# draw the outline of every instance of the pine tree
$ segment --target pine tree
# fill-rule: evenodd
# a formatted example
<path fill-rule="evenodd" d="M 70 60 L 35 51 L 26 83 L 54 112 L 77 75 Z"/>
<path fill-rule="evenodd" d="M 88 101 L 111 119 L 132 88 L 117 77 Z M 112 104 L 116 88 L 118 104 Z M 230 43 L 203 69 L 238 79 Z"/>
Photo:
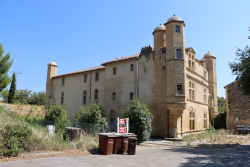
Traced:
<path fill-rule="evenodd" d="M 8 75 L 8 72 L 11 66 L 12 66 L 12 62 L 14 62 L 10 59 L 10 55 L 8 52 L 4 57 L 3 54 L 4 50 L 0 42 L 0 92 L 6 88 L 9 84 L 10 83 L 10 79 Z"/>
<path fill-rule="evenodd" d="M 15 98 L 16 84 L 16 80 L 15 73 L 13 73 L 11 85 L 9 92 L 8 101 L 8 103 L 12 103 L 13 105 Z"/>

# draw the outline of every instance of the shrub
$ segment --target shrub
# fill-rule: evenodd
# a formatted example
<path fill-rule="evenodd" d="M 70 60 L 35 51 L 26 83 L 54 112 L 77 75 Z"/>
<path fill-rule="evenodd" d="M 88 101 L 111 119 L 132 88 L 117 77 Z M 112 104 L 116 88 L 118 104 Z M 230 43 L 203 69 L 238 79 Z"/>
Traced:
<path fill-rule="evenodd" d="M 2 154 L 4 156 L 9 156 L 7 157 L 14 156 L 18 156 L 21 152 L 30 150 L 30 146 L 31 148 L 34 143 L 33 143 L 31 138 L 32 132 L 27 126 L 23 126 L 23 125 L 18 124 L 16 125 L 5 125 L 3 129 L 0 132 L 0 154 Z"/>
<path fill-rule="evenodd" d="M 51 121 L 55 121 L 54 122 L 56 128 L 56 132 L 63 132 L 61 131 L 65 128 L 63 127 L 69 126 L 70 122 L 67 114 L 66 106 L 64 103 L 62 106 L 56 103 L 55 104 L 51 106 L 47 111 L 46 109 L 45 116 L 45 120 Z"/>
<path fill-rule="evenodd" d="M 104 109 L 97 104 L 95 103 L 93 104 L 89 104 L 87 108 L 83 108 L 85 107 L 83 105 L 79 110 L 75 112 L 74 117 L 73 115 L 74 122 L 77 122 L 89 124 L 95 124 L 99 129 L 101 128 L 106 129 L 108 127 L 108 123 L 106 115 L 104 113 Z"/>
<path fill-rule="evenodd" d="M 131 104 L 128 105 L 126 110 L 122 111 L 122 116 L 125 118 L 129 118 L 129 123 L 130 131 L 136 134 L 138 139 L 138 144 L 139 144 L 143 141 L 147 141 L 149 138 L 152 130 L 152 126 L 153 116 L 151 112 L 149 110 L 146 104 L 142 104 L 138 98 L 134 98 Z"/>

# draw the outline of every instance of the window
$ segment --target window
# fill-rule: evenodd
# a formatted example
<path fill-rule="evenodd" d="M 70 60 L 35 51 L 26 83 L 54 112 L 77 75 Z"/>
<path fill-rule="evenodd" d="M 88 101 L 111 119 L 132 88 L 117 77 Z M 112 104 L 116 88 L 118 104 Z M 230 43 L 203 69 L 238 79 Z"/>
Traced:
<path fill-rule="evenodd" d="M 111 132 L 115 132 L 115 118 L 110 118 L 110 126 Z"/>
<path fill-rule="evenodd" d="M 95 81 L 99 81 L 99 73 L 96 73 L 95 77 Z"/>
<path fill-rule="evenodd" d="M 62 78 L 62 85 L 66 84 L 65 83 L 65 78 Z"/>
<path fill-rule="evenodd" d="M 177 85 L 177 94 L 182 94 L 182 85 Z"/>
<path fill-rule="evenodd" d="M 133 92 L 130 92 L 130 100 L 133 100 Z"/>
<path fill-rule="evenodd" d="M 207 91 L 204 87 L 204 103 L 207 103 Z"/>
<path fill-rule="evenodd" d="M 116 67 L 114 67 L 113 70 L 113 75 L 116 75 Z"/>
<path fill-rule="evenodd" d="M 87 74 L 85 74 L 84 77 L 84 83 L 88 82 L 87 81 Z"/>
<path fill-rule="evenodd" d="M 189 69 L 194 71 L 194 62 L 195 58 L 194 55 L 189 54 L 189 61 L 188 66 L 189 64 Z"/>
<path fill-rule="evenodd" d="M 65 103 L 64 102 L 64 93 L 62 91 L 61 96 L 61 104 Z"/>
<path fill-rule="evenodd" d="M 130 64 L 130 71 L 134 71 L 134 64 Z"/>
<path fill-rule="evenodd" d="M 204 113 L 204 128 L 208 129 L 207 128 L 207 113 Z"/>
<path fill-rule="evenodd" d="M 206 78 L 206 74 L 207 76 L 205 69 L 203 74 L 204 78 Z"/>
<path fill-rule="evenodd" d="M 238 122 L 239 121 L 239 117 L 235 117 L 235 121 Z"/>
<path fill-rule="evenodd" d="M 176 33 L 180 33 L 180 26 L 176 25 L 175 27 L 176 31 Z"/>
<path fill-rule="evenodd" d="M 189 81 L 189 99 L 195 100 L 193 99 L 195 99 L 195 95 L 194 84 L 193 82 Z"/>
<path fill-rule="evenodd" d="M 116 93 L 114 91 L 112 94 L 112 100 L 115 101 L 116 101 Z"/>
<path fill-rule="evenodd" d="M 87 104 L 86 103 L 86 94 L 87 94 L 85 90 L 83 93 L 83 105 Z"/>
<path fill-rule="evenodd" d="M 190 111 L 190 130 L 195 130 L 195 115 L 193 111 Z"/>
<path fill-rule="evenodd" d="M 95 93 L 94 96 L 94 100 L 97 104 L 98 102 L 98 89 L 96 89 L 94 93 Z"/>
<path fill-rule="evenodd" d="M 176 49 L 176 57 L 177 59 L 181 59 L 181 49 Z"/>

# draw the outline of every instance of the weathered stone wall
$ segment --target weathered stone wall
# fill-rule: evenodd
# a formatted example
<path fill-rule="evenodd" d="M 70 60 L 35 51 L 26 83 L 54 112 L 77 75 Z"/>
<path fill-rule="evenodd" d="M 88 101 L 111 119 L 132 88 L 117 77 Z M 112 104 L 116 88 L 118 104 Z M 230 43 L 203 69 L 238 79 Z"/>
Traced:
<path fill-rule="evenodd" d="M 227 116 L 227 129 L 237 130 L 236 129 L 236 125 L 250 125 L 250 97 L 243 95 L 241 91 L 238 88 L 238 82 L 236 81 L 230 84 L 225 87 L 226 91 L 226 98 Z M 239 118 L 239 122 L 235 121 L 235 117 L 237 117 Z"/>

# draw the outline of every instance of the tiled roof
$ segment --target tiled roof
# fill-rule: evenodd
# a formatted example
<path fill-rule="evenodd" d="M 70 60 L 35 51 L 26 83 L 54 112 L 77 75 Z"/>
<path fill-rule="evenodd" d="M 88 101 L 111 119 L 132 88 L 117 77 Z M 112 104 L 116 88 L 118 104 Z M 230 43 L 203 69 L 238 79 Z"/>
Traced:
<path fill-rule="evenodd" d="M 107 64 L 120 61 L 131 59 L 138 58 L 139 56 L 139 54 L 134 54 L 136 55 L 133 55 L 125 57 L 117 58 L 114 60 L 108 61 L 101 64 L 101 65 L 105 66 Z"/>
<path fill-rule="evenodd" d="M 52 78 L 54 78 L 63 76 L 75 74 L 82 73 L 90 71 L 98 70 L 103 69 L 105 69 L 105 66 L 97 66 L 99 67 L 95 67 L 82 70 L 68 73 L 57 75 Z"/>
<path fill-rule="evenodd" d="M 109 63 L 111 63 L 125 60 L 137 58 L 139 57 L 139 54 L 134 54 L 136 55 L 133 55 L 125 57 L 117 58 L 114 60 L 108 61 L 101 64 L 102 66 L 95 67 L 82 70 L 68 73 L 57 75 L 51 78 L 54 78 L 63 76 L 75 74 L 82 73 L 90 71 L 98 70 L 103 69 L 105 69 L 105 65 Z"/>

